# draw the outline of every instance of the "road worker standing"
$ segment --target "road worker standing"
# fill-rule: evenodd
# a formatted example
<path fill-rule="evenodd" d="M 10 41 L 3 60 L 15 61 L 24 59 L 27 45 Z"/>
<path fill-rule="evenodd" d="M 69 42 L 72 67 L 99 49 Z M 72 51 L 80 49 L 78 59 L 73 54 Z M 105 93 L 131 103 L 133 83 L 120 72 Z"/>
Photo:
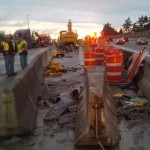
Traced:
<path fill-rule="evenodd" d="M 20 56 L 20 62 L 22 70 L 26 68 L 27 67 L 27 63 L 28 49 L 28 44 L 24 39 L 23 35 L 22 34 L 18 34 L 18 38 L 19 40 L 17 48 L 18 46 L 18 52 Z"/>
<path fill-rule="evenodd" d="M 75 44 L 75 53 L 79 53 L 79 49 L 80 45 L 77 41 Z"/>
<path fill-rule="evenodd" d="M 17 74 L 14 72 L 14 65 L 15 55 L 17 51 L 17 47 L 16 44 L 11 41 L 11 35 L 6 35 L 5 37 L 5 41 L 2 42 L 0 46 L 0 49 L 4 56 L 5 64 L 6 73 L 7 77 L 9 77 Z"/>

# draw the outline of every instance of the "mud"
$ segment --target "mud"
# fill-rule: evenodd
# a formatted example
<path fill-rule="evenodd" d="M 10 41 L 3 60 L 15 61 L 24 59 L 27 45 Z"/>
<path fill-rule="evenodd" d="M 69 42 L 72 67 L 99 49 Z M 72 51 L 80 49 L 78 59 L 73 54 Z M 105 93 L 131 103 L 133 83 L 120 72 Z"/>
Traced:
<path fill-rule="evenodd" d="M 65 54 L 65 58 L 54 59 L 57 61 L 59 60 L 68 71 L 60 77 L 45 77 L 45 81 L 46 82 L 42 83 L 43 88 L 42 98 L 38 100 L 38 115 L 35 130 L 30 135 L 26 135 L 4 138 L 0 138 L 0 150 L 100 150 L 100 146 L 80 147 L 74 147 L 74 137 L 75 119 L 74 115 L 76 111 L 75 108 L 71 111 L 69 111 L 69 107 L 57 120 L 51 121 L 44 121 L 44 118 L 47 114 L 59 100 L 58 98 L 61 93 L 65 93 L 70 94 L 69 89 L 73 90 L 77 88 L 79 92 L 82 87 L 82 85 L 85 81 L 83 72 L 78 55 L 71 52 Z M 149 106 L 141 107 L 136 110 L 136 115 L 131 113 L 133 113 L 136 108 L 127 108 L 123 105 L 117 107 L 118 111 L 118 117 L 120 122 L 119 125 L 120 133 L 121 137 L 120 142 L 116 147 L 110 148 L 107 147 L 106 150 L 149 150 L 150 132 L 150 127 Z M 131 114 L 134 118 L 126 119 L 125 114 L 127 113 L 130 118 Z M 81 60 L 83 53 L 79 53 Z M 146 112 L 147 115 L 143 114 L 143 111 Z M 69 69 L 71 68 L 78 68 L 76 69 Z M 76 105 L 79 103 L 76 101 Z M 140 113 L 141 117 L 138 117 Z M 75 107 L 73 104 L 72 107 Z"/>

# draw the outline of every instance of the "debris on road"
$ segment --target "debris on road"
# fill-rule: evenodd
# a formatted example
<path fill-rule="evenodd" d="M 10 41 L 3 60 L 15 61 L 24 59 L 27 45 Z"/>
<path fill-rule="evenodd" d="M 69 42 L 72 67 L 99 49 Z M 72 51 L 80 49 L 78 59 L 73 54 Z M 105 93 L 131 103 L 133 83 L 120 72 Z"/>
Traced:
<path fill-rule="evenodd" d="M 118 87 L 112 87 L 117 91 L 119 91 L 118 93 L 116 92 L 114 95 L 115 100 L 118 113 L 119 120 L 123 120 L 124 119 L 129 121 L 132 120 L 148 118 L 150 117 L 150 105 L 146 99 L 144 98 L 146 97 L 138 97 L 138 96 L 133 90 L 125 89 L 118 89 Z"/>
<path fill-rule="evenodd" d="M 67 110 L 68 106 L 74 105 L 76 103 L 72 96 L 67 94 L 63 94 L 65 95 L 60 95 L 60 101 L 54 105 L 51 109 L 47 114 L 44 119 L 46 121 L 52 121 L 56 120 Z"/>

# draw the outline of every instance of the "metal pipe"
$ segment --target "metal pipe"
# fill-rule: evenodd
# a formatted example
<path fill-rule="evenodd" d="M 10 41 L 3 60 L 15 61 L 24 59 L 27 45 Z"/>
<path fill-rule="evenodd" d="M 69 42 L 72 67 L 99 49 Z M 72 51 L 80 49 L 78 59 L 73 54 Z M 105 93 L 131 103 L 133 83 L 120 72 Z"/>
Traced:
<path fill-rule="evenodd" d="M 96 126 L 95 124 L 96 128 L 96 137 L 98 141 L 98 143 L 100 146 L 102 150 L 105 150 L 104 146 L 102 144 L 99 139 L 98 134 L 98 104 L 96 104 L 95 107 L 96 111 L 95 118 Z"/>

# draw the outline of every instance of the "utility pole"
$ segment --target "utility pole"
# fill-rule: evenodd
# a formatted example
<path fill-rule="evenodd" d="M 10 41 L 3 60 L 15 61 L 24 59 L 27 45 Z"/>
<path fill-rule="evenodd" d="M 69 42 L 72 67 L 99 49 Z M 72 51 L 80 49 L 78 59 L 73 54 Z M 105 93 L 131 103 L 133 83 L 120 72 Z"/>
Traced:
<path fill-rule="evenodd" d="M 28 28 L 29 30 L 29 22 L 28 15 L 25 16 L 27 16 L 27 20 Z"/>

